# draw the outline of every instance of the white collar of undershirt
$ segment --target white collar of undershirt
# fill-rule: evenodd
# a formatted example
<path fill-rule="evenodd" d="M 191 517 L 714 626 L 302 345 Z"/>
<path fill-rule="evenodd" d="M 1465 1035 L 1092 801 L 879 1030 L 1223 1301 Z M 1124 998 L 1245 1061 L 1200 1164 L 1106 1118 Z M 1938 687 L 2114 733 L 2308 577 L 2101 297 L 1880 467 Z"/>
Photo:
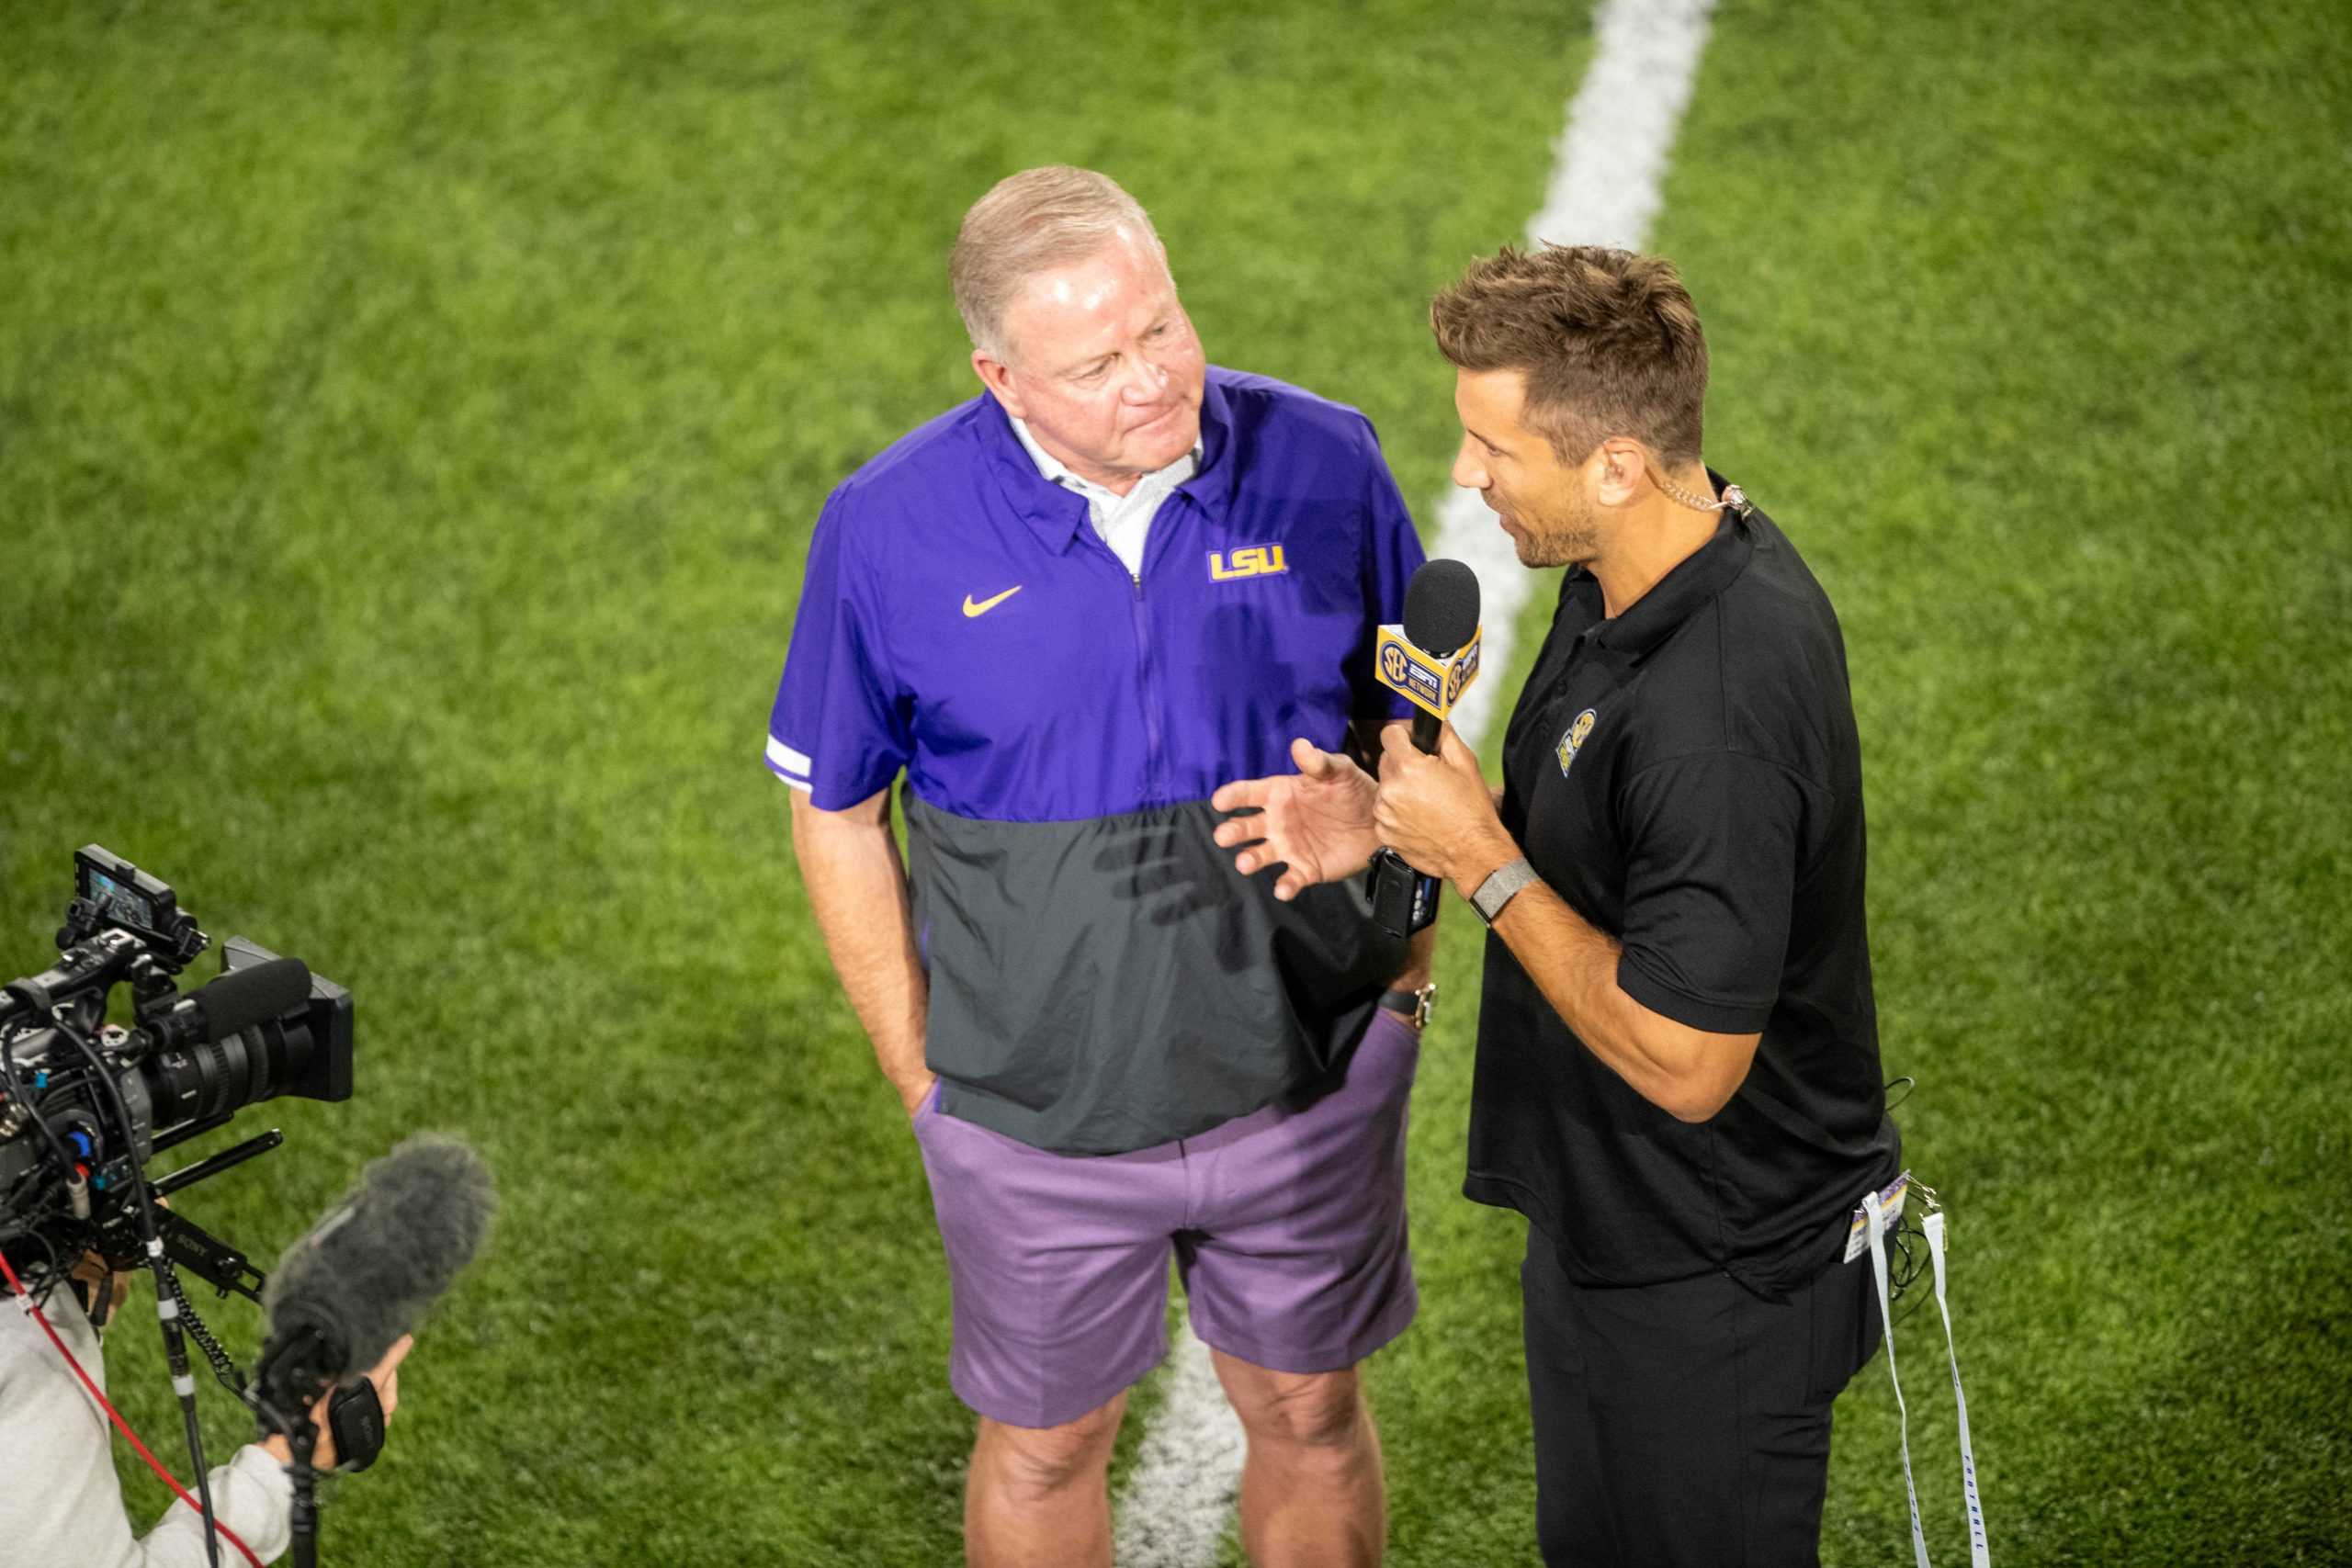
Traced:
<path fill-rule="evenodd" d="M 1075 472 L 1042 446 L 1022 419 L 1007 414 L 1010 423 L 1041 475 L 1050 481 L 1068 485 L 1115 510 L 1129 499 Z M 1204 448 L 1197 438 L 1191 449 L 1162 468 L 1143 475 L 1137 486 L 1129 492 L 1182 482 L 1196 471 Z"/>

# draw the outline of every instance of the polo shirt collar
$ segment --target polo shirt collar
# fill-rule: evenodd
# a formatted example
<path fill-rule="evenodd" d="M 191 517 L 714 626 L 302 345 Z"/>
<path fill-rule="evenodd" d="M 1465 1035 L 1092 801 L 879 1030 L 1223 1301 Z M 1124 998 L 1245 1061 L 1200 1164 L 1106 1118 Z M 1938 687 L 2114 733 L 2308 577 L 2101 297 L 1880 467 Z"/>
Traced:
<path fill-rule="evenodd" d="M 1046 476 L 1001 405 L 985 388 L 980 395 L 978 430 L 985 458 L 1007 501 L 1050 550 L 1066 551 L 1089 519 L 1086 497 Z M 1221 372 L 1213 365 L 1208 370 L 1202 406 L 1198 472 L 1175 490 L 1189 496 L 1213 515 L 1223 516 L 1233 497 L 1238 467 L 1232 452 L 1232 418 L 1229 400 L 1220 382 Z"/>
<path fill-rule="evenodd" d="M 1745 570 L 1754 551 L 1754 539 L 1742 510 L 1726 506 L 1718 515 L 1717 530 L 1706 543 L 1677 565 L 1629 609 L 1594 627 L 1594 643 L 1638 660 L 1649 653 L 1695 612 L 1723 592 Z M 1708 479 L 1720 495 L 1726 481 L 1711 468 Z"/>

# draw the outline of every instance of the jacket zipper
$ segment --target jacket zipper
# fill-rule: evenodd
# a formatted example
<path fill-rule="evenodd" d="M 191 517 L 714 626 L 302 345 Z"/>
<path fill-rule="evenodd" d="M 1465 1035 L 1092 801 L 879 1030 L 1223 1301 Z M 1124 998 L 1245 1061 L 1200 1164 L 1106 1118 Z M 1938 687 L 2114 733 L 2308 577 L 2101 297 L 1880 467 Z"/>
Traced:
<path fill-rule="evenodd" d="M 1147 740 L 1147 796 L 1157 805 L 1162 793 L 1164 770 L 1162 725 L 1153 676 L 1150 620 L 1139 573 L 1128 573 L 1132 590 L 1131 613 L 1138 660 L 1139 691 Z"/>

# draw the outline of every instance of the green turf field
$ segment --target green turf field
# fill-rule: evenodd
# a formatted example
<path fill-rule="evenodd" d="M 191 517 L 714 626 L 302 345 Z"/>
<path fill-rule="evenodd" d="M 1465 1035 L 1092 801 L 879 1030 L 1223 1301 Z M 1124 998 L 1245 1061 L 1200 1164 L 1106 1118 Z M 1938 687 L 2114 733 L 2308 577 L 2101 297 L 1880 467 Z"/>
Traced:
<path fill-rule="evenodd" d="M 1362 405 L 1417 507 L 1440 494 L 1456 429 L 1422 308 L 1469 256 L 1520 236 L 1590 46 L 1583 6 L 1079 6 L 0 4 L 0 978 L 44 967 L 77 844 L 96 839 L 174 881 L 210 927 L 300 954 L 358 997 L 360 1096 L 247 1112 L 290 1143 L 181 1205 L 268 1261 L 368 1159 L 421 1125 L 476 1141 L 505 1187 L 503 1229 L 412 1359 L 386 1461 L 335 1493 L 325 1558 L 382 1565 L 950 1562 L 969 1418 L 945 1389 L 946 1290 L 916 1156 L 808 921 L 759 748 L 816 506 L 859 460 L 971 389 L 942 261 L 961 209 L 1003 172 L 1050 160 L 1104 167 L 1152 208 L 1211 355 Z M 2330 4 L 1768 4 L 1731 0 L 1718 17 L 1653 243 L 1684 264 L 1716 355 L 1709 454 L 1783 521 L 1842 610 L 1870 772 L 1875 948 L 1887 1069 L 1919 1080 L 1899 1119 L 1953 1214 L 1958 1320 L 1995 1553 L 2007 1563 L 2317 1563 L 2352 1561 L 2347 1125 L 2352 757 L 2352 51 Z M 1400 1564 L 1531 1562 L 1532 1483 L 1517 1341 L 1517 1222 L 1458 1199 L 1477 943 L 1450 919 L 1412 1151 L 1423 1318 L 1374 1368 Z M 1841 1405 L 1824 1560 L 1907 1562 L 1893 1402 L 1877 1361 Z M 1898 1328 L 1932 1544 L 1964 1552 L 1948 1388 L 1932 1306 Z M 152 1333 L 130 1331 L 109 1358 L 122 1402 L 169 1459 L 176 1438 Z M 243 1437 L 239 1409 L 205 1383 L 215 1449 Z"/>

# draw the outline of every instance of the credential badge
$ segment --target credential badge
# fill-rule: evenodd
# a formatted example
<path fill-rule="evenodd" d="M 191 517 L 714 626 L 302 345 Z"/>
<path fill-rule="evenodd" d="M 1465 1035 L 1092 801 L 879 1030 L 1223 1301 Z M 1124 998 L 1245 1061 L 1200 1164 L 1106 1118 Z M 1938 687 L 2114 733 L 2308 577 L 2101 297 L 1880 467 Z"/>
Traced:
<path fill-rule="evenodd" d="M 1555 751 L 1562 774 L 1566 777 L 1582 745 L 1589 736 L 1595 723 L 1596 712 L 1590 707 L 1577 715 L 1561 739 Z"/>

